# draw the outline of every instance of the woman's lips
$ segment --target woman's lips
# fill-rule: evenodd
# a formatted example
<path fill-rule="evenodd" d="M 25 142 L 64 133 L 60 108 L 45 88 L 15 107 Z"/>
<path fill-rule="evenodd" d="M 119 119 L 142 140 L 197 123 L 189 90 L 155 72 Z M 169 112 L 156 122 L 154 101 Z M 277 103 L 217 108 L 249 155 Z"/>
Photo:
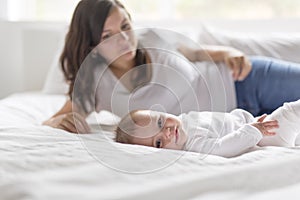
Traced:
<path fill-rule="evenodd" d="M 120 46 L 120 52 L 124 53 L 128 52 L 133 51 L 133 46 L 131 44 L 127 44 L 127 45 Z"/>
<path fill-rule="evenodd" d="M 120 51 L 125 52 L 130 50 L 130 46 L 126 46 L 120 49 L 122 50 Z"/>

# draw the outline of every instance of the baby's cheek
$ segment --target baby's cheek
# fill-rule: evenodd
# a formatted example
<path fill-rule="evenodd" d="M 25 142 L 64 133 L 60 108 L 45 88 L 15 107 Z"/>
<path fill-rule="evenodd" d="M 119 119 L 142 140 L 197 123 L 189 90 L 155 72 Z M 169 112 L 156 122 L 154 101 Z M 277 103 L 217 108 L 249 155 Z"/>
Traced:
<path fill-rule="evenodd" d="M 182 150 L 183 149 L 183 145 L 181 144 L 170 143 L 164 146 L 165 149 Z"/>

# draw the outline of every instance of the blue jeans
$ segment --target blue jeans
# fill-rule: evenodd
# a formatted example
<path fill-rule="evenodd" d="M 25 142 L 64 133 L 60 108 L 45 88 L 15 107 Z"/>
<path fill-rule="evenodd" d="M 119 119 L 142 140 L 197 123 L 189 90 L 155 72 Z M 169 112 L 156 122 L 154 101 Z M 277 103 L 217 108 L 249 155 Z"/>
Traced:
<path fill-rule="evenodd" d="M 300 99 L 300 64 L 292 63 L 265 57 L 250 57 L 250 61 L 252 62 L 252 69 L 249 75 L 242 81 L 236 81 L 235 85 L 237 96 L 237 101 L 238 107 L 248 111 L 255 116 L 265 113 L 269 114 L 277 108 L 283 105 L 284 102 L 288 102 L 295 101 Z"/>

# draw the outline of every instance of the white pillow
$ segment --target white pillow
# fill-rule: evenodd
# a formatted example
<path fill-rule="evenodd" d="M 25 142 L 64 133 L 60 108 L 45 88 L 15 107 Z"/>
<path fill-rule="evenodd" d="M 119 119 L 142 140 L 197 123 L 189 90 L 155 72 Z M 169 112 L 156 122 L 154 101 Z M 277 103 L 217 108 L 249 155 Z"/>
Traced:
<path fill-rule="evenodd" d="M 59 62 L 59 58 L 62 52 L 63 46 L 63 40 L 61 40 L 60 45 L 60 46 L 56 52 L 46 78 L 42 92 L 48 94 L 67 94 L 69 86 L 68 85 L 65 80 L 61 66 Z"/>
<path fill-rule="evenodd" d="M 199 36 L 199 43 L 207 45 L 219 45 L 230 46 L 238 49 L 242 51 L 247 55 L 253 55 L 266 56 L 294 62 L 300 63 L 300 34 L 282 33 L 253 33 L 237 32 L 219 29 L 211 26 L 205 25 L 202 29 Z"/>

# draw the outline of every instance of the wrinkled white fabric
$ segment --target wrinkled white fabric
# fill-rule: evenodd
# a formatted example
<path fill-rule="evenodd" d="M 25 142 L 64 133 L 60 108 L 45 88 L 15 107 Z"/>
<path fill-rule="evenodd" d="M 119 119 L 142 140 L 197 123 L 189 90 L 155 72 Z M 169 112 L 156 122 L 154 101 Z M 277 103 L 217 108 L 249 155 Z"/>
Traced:
<path fill-rule="evenodd" d="M 247 125 L 255 120 L 253 116 L 249 113 L 243 110 L 237 109 L 230 113 L 208 112 L 190 112 L 190 113 L 181 115 L 180 117 L 183 123 L 183 128 L 188 135 L 188 139 L 184 149 L 188 151 L 200 152 L 201 153 L 212 154 L 227 157 L 232 157 L 240 154 L 253 147 L 262 139 L 262 135 L 259 130 L 252 126 Z"/>
<path fill-rule="evenodd" d="M 296 144 L 296 139 L 300 132 L 300 100 L 299 100 L 295 102 L 286 103 L 281 107 L 277 109 L 270 115 L 266 118 L 266 120 L 270 119 L 274 119 L 278 120 L 279 126 L 279 128 L 274 130 L 275 134 L 277 135 L 266 137 L 264 137 L 259 143 L 260 146 L 279 146 L 294 147 Z"/>
<path fill-rule="evenodd" d="M 64 104 L 66 97 L 62 95 L 28 94 L 15 95 L 0 101 L 0 199 L 21 200 L 46 200 L 50 199 L 61 200 L 71 199 L 76 200 L 123 199 L 137 200 L 158 199 L 192 199 L 203 200 L 229 199 L 292 199 L 299 195 L 300 187 L 300 148 L 266 147 L 258 147 L 240 156 L 228 159 L 223 157 L 198 153 L 154 148 L 136 145 L 119 144 L 106 137 L 106 133 L 75 135 L 62 130 L 56 129 L 41 125 L 41 122 L 49 118 Z"/>

